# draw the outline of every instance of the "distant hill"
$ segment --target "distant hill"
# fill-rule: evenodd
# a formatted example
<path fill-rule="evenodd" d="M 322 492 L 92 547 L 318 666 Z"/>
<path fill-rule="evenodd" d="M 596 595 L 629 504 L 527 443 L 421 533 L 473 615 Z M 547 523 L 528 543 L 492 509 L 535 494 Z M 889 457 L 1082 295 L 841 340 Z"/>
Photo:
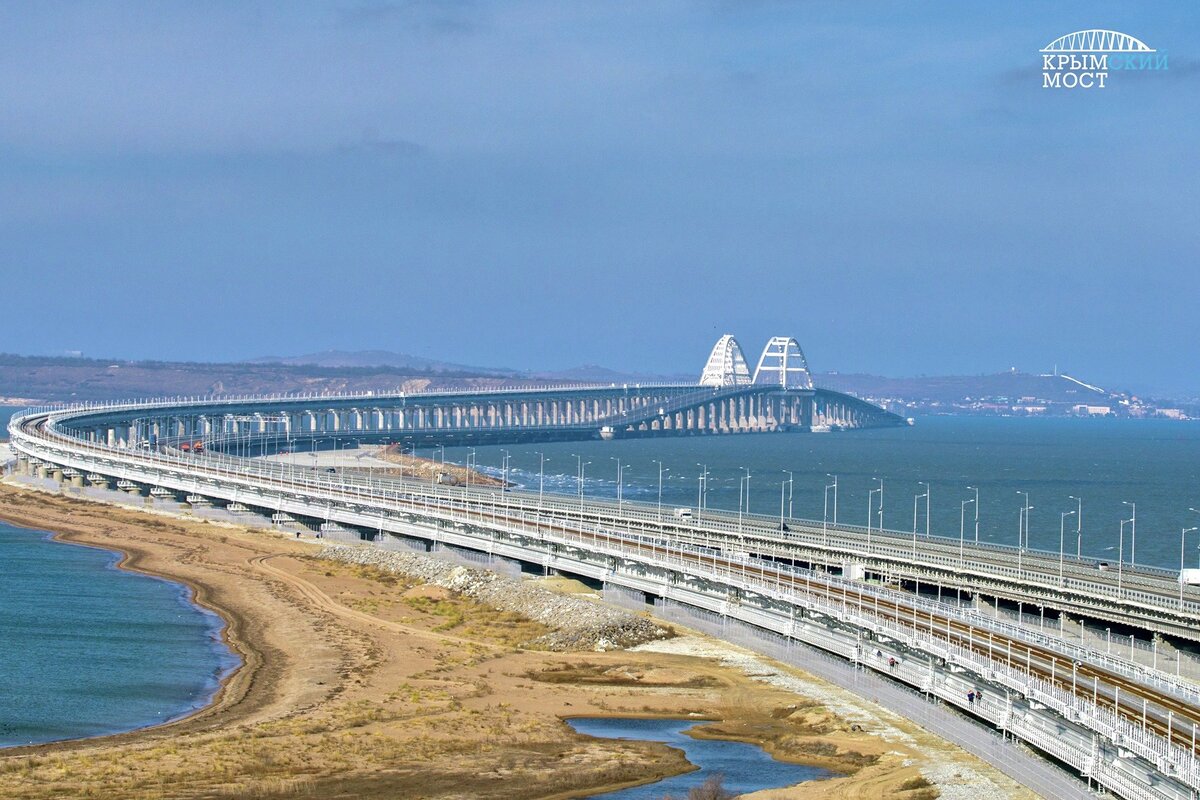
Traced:
<path fill-rule="evenodd" d="M 530 377 L 545 380 L 609 384 L 643 384 L 688 382 L 697 380 L 697 374 L 679 374 L 669 375 L 620 371 L 597 365 L 585 365 L 577 367 L 560 370 L 528 373 Z"/>
<path fill-rule="evenodd" d="M 294 366 L 309 365 L 334 368 L 347 367 L 386 367 L 421 370 L 433 372 L 468 372 L 479 374 L 514 375 L 518 371 L 509 369 L 478 367 L 448 362 L 384 350 L 350 351 L 329 350 L 316 353 L 297 356 L 266 356 L 251 360 L 251 364 L 277 364 Z"/>
<path fill-rule="evenodd" d="M 469 366 L 385 351 L 328 351 L 302 356 L 261 358 L 249 363 L 208 363 L 116 360 L 69 357 L 32 357 L 0 354 L 0 403 L 129 399 L 168 395 L 217 395 L 286 392 L 336 393 L 366 391 L 493 388 L 522 384 L 594 383 L 602 385 L 692 382 L 696 374 L 668 375 L 622 371 L 596 365 L 537 372 Z M 1194 403 L 1152 400 L 1105 389 L 1063 374 L 1031 374 L 1012 371 L 987 375 L 892 378 L 872 375 L 831 372 L 813 374 L 815 385 L 874 401 L 899 414 L 1158 416 L 1180 419 L 1200 417 L 1200 406 Z"/>
<path fill-rule="evenodd" d="M 438 372 L 468 373 L 550 381 L 594 383 L 674 383 L 695 380 L 697 376 L 691 373 L 669 375 L 623 371 L 592 364 L 557 370 L 520 370 L 509 368 L 482 367 L 449 362 L 385 350 L 350 351 L 329 350 L 300 356 L 267 356 L 251 360 L 252 364 L 276 364 L 296 366 L 311 365 L 325 367 L 387 367 Z"/>
<path fill-rule="evenodd" d="M 0 353 L 0 399 L 40 402 L 129 399 L 168 395 L 217 395 L 283 392 L 320 392 L 327 393 L 394 390 L 453 389 L 502 386 L 512 382 L 511 377 L 469 370 L 435 370 L 427 368 L 375 366 L 365 367 L 270 363 L 202 363 L 15 356 Z"/>
<path fill-rule="evenodd" d="M 988 401 L 1017 403 L 1023 399 L 1062 403 L 1091 403 L 1108 400 L 1118 395 L 1065 375 L 1033 374 L 1010 371 L 996 374 L 969 376 L 946 376 L 894 378 L 871 375 L 830 372 L 814 374 L 814 381 L 819 386 L 864 397 L 896 399 L 911 403 L 958 403 Z"/>

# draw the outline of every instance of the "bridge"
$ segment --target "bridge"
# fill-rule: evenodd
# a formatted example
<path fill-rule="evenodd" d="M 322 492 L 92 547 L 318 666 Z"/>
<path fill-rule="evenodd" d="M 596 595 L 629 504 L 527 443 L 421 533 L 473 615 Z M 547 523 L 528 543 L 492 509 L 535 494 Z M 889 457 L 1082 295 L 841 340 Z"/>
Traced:
<path fill-rule="evenodd" d="M 1102 570 L 1090 559 L 818 521 L 697 509 L 678 516 L 653 505 L 568 497 L 355 473 L 333 474 L 309 466 L 254 457 L 289 448 L 303 435 L 341 443 L 371 437 L 455 443 L 532 436 L 672 435 L 779 430 L 791 420 L 814 422 L 821 401 L 857 409 L 859 425 L 899 423 L 871 405 L 832 394 L 820 401 L 800 347 L 786 337 L 771 340 L 752 374 L 735 340 L 727 336 L 715 347 L 699 383 L 690 386 L 521 388 L 506 392 L 172 400 L 26 410 L 9 427 L 17 460 L 12 480 L 60 489 L 89 500 L 124 496 L 177 513 L 247 519 L 364 542 L 363 546 L 447 548 L 485 560 L 508 560 L 581 577 L 686 624 L 718 631 L 735 622 L 757 632 L 764 646 L 813 648 L 906 685 L 1032 747 L 1098 787 L 1135 800 L 1182 800 L 1200 795 L 1200 763 L 1195 739 L 1200 720 L 1200 673 L 1184 675 L 1185 654 L 1200 637 L 1200 593 L 1170 571 L 1122 564 L 1118 570 Z M 1128 649 L 1086 635 L 1097 624 L 1128 633 Z M 967 703 L 970 688 L 986 688 L 986 702 Z"/>
<path fill-rule="evenodd" d="M 749 373 L 739 345 L 731 335 L 719 340 L 697 384 L 534 386 L 491 391 L 463 391 L 229 398 L 202 398 L 139 405 L 138 413 L 130 414 L 127 406 L 98 407 L 71 423 L 73 434 L 89 441 L 130 448 L 203 440 L 212 448 L 238 448 L 277 438 L 297 445 L 351 436 L 363 442 L 402 442 L 414 445 L 470 444 L 658 436 L 843 430 L 904 425 L 905 419 L 874 404 L 836 391 L 815 388 L 803 353 L 793 337 L 775 337 L 766 345 L 753 376 Z"/>

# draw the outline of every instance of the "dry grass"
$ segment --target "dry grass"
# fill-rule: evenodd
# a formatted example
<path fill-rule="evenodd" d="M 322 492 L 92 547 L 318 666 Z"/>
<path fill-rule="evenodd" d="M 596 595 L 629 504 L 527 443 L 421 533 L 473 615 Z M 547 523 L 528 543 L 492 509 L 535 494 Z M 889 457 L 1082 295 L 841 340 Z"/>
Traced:
<path fill-rule="evenodd" d="M 647 663 L 631 663 L 616 665 L 581 661 L 554 665 L 526 674 L 530 679 L 544 683 L 601 686 L 616 686 L 665 687 L 692 689 L 714 688 L 723 684 L 711 674 L 678 670 L 664 670 Z"/>

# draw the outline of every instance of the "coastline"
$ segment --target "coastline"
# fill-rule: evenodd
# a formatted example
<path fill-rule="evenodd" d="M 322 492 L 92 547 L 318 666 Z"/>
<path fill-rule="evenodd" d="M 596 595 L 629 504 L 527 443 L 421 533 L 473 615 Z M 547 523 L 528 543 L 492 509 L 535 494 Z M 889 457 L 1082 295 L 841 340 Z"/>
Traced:
<path fill-rule="evenodd" d="M 93 741 L 117 741 L 167 729 L 218 713 L 237 704 L 245 696 L 253 677 L 253 673 L 263 656 L 241 632 L 246 628 L 246 621 L 235 611 L 211 600 L 210 593 L 204 584 L 175 574 L 166 569 L 154 569 L 145 565 L 151 553 L 125 542 L 100 543 L 88 540 L 84 531 L 56 524 L 54 529 L 33 515 L 12 512 L 7 504 L 0 503 L 0 520 L 11 526 L 46 535 L 51 541 L 108 552 L 117 556 L 114 567 L 119 570 L 166 582 L 181 587 L 186 593 L 186 601 L 220 620 L 219 639 L 237 662 L 218 675 L 216 685 L 201 704 L 160 722 L 111 733 L 0 748 L 0 756 L 17 755 L 27 751 L 47 752 Z M 0 498 L 8 499 L 1 489 Z"/>
<path fill-rule="evenodd" d="M 682 717 L 723 728 L 715 738 L 746 740 L 781 760 L 830 768 L 843 775 L 769 792 L 771 798 L 813 797 L 837 787 L 839 797 L 873 797 L 915 775 L 921 758 L 946 758 L 951 746 L 898 745 L 883 734 L 778 715 L 799 697 L 710 658 L 639 650 L 547 652 L 522 647 L 549 629 L 539 623 L 367 567 L 315 558 L 316 543 L 225 524 L 214 524 L 0 484 L 0 517 L 22 527 L 51 531 L 65 541 L 122 553 L 119 567 L 187 586 L 193 602 L 224 620 L 223 639 L 243 663 L 228 675 L 208 705 L 175 720 L 118 734 L 0 750 L 0 796 L 17 800 L 85 796 L 89 791 L 126 800 L 180 795 L 213 797 L 234 791 L 276 797 L 318 793 L 363 797 L 581 798 L 694 770 L 679 751 L 658 743 L 594 740 L 572 732 L 565 717 Z M 1029 797 L 986 766 L 958 750 L 952 757 L 968 776 L 986 775 L 1005 790 L 997 796 Z"/>
<path fill-rule="evenodd" d="M 228 635 L 229 623 L 227 614 L 221 609 L 209 607 L 196 599 L 203 587 L 136 567 L 136 555 L 116 545 L 102 545 L 72 540 L 70 535 L 10 519 L 4 514 L 4 506 L 0 504 L 0 522 L 10 528 L 25 531 L 52 545 L 82 548 L 104 554 L 107 560 L 103 568 L 116 570 L 169 586 L 178 604 L 196 613 L 203 619 L 208 643 L 214 647 L 218 667 L 205 678 L 205 691 L 198 698 L 177 704 L 168 716 L 133 724 L 123 724 L 91 735 L 69 736 L 41 741 L 0 745 L 0 755 L 17 752 L 23 749 L 46 747 L 62 743 L 100 739 L 141 732 L 182 722 L 217 704 L 228 682 L 245 661 L 239 649 L 244 644 L 231 640 Z"/>
<path fill-rule="evenodd" d="M 160 722 L 139 726 L 126 730 L 61 741 L 80 741 L 135 733 L 182 722 L 219 704 L 230 680 L 246 663 L 244 652 L 248 644 L 230 636 L 230 614 L 225 609 L 208 604 L 202 599 L 204 590 L 202 585 L 138 567 L 138 555 L 129 549 L 118 544 L 104 546 L 76 540 L 68 534 L 19 525 L 4 518 L 2 506 L 0 508 L 0 519 L 12 526 L 47 534 L 49 541 L 77 547 L 83 547 L 112 554 L 115 558 L 112 567 L 118 570 L 178 587 L 181 593 L 183 602 L 216 621 L 212 629 L 232 663 L 222 666 L 215 676 L 215 684 L 200 702 Z M 48 745 L 58 742 L 44 742 Z"/>

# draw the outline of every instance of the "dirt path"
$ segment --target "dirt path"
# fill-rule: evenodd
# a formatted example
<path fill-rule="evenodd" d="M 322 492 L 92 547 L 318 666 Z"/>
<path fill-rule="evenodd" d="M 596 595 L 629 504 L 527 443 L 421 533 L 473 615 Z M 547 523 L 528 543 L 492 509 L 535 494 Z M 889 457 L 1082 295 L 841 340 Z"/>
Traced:
<path fill-rule="evenodd" d="M 313 583 L 285 570 L 273 566 L 267 562 L 284 554 L 276 553 L 252 557 L 248 563 L 259 571 L 293 587 L 316 608 L 326 611 L 335 616 L 392 632 L 431 640 L 444 644 L 454 644 L 463 646 L 476 645 L 496 650 L 502 649 L 500 645 L 484 642 L 432 631 L 415 626 L 402 624 L 352 609 L 338 603 Z"/>

